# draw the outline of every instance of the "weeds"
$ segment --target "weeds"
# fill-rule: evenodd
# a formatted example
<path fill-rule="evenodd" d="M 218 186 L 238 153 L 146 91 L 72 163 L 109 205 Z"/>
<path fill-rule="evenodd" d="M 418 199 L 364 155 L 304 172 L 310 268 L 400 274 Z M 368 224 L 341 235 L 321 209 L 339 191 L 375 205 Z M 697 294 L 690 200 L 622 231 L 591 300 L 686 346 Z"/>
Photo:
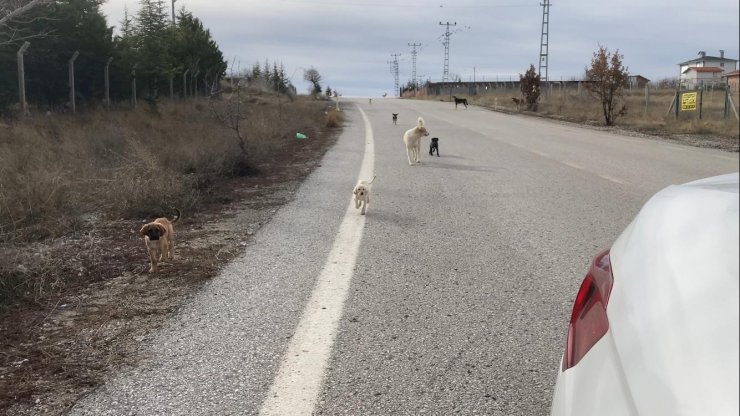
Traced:
<path fill-rule="evenodd" d="M 705 91 L 703 95 L 704 107 L 700 121 L 698 111 L 681 113 L 677 119 L 673 111 L 668 111 L 675 96 L 675 90 L 650 90 L 646 97 L 644 89 L 638 90 L 624 90 L 624 96 L 617 107 L 622 113 L 615 123 L 617 127 L 658 134 L 682 134 L 713 135 L 738 138 L 740 134 L 740 126 L 731 111 L 728 117 L 724 117 L 724 91 Z M 601 104 L 583 89 L 579 91 L 575 89 L 560 89 L 556 87 L 541 95 L 538 113 L 545 115 L 581 123 L 604 125 Z M 493 92 L 472 97 L 472 103 L 513 111 L 519 111 L 512 99 L 520 97 L 520 91 L 508 88 L 496 90 Z M 740 97 L 736 91 L 733 96 L 736 109 L 740 102 Z"/>
<path fill-rule="evenodd" d="M 173 206 L 193 213 L 216 194 L 218 185 L 228 178 L 256 174 L 261 166 L 269 165 L 282 148 L 293 143 L 297 131 L 316 131 L 330 124 L 322 101 L 299 99 L 287 102 L 268 94 L 247 100 L 240 108 L 242 142 L 234 141 L 233 132 L 213 115 L 207 101 L 160 102 L 155 113 L 144 106 L 134 110 L 101 111 L 79 115 L 51 115 L 33 119 L 20 119 L 0 126 L 0 307 L 20 296 L 40 297 L 70 282 L 60 282 L 56 276 L 75 275 L 58 270 L 53 260 L 24 248 L 40 241 L 83 234 L 90 217 L 103 220 L 140 219 L 169 214 Z"/>

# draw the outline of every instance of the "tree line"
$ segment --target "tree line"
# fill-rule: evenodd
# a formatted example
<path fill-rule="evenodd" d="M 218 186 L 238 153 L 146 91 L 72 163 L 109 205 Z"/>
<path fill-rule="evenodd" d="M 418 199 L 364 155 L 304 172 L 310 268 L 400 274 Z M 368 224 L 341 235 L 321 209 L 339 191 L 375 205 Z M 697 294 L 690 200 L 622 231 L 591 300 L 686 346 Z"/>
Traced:
<path fill-rule="evenodd" d="M 206 93 L 220 82 L 228 67 L 219 47 L 201 21 L 183 7 L 173 23 L 163 0 L 140 0 L 138 12 L 134 15 L 125 14 L 118 34 L 114 32 L 99 9 L 104 0 L 48 0 L 44 5 L 30 9 L 12 21 L 0 23 L 0 111 L 6 111 L 19 100 L 17 53 L 23 43 L 29 40 L 30 44 L 24 54 L 26 96 L 29 103 L 43 110 L 56 110 L 64 107 L 69 100 L 69 86 L 68 69 L 70 59 L 78 52 L 74 65 L 75 100 L 78 106 L 94 106 L 102 103 L 104 96 L 104 69 L 109 65 L 110 96 L 113 101 L 128 100 L 132 95 L 134 86 L 139 97 L 152 99 L 172 93 L 179 96 Z"/>

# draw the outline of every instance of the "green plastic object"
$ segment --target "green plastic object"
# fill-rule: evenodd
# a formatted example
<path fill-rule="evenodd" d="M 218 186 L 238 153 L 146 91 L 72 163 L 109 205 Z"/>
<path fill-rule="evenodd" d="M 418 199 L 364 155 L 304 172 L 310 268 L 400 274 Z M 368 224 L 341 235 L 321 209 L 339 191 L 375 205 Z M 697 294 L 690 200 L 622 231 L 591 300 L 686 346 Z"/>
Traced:
<path fill-rule="evenodd" d="M 296 138 L 299 139 L 306 139 L 309 137 L 302 133 L 296 133 Z"/>

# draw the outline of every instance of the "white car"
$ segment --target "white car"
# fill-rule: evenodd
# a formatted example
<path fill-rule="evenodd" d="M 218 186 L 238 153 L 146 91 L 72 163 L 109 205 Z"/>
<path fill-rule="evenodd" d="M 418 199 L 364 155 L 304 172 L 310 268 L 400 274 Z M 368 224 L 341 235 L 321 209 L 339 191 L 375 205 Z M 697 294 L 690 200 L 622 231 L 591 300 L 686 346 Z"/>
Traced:
<path fill-rule="evenodd" d="M 739 174 L 734 173 L 665 188 L 651 198 L 610 249 L 597 255 L 577 294 L 568 328 L 566 346 L 557 380 L 551 411 L 552 416 L 658 415 L 740 415 L 739 283 L 740 279 L 739 258 Z"/>

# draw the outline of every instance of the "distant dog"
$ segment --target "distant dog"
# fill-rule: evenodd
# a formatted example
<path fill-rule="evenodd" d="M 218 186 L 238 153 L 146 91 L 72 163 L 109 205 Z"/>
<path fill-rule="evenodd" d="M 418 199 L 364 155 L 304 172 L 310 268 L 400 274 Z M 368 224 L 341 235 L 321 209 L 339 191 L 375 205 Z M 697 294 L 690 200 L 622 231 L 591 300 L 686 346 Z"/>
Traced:
<path fill-rule="evenodd" d="M 398 113 L 392 113 L 392 120 L 394 125 L 397 125 Z"/>
<path fill-rule="evenodd" d="M 370 182 L 364 181 L 359 181 L 355 187 L 354 186 L 353 192 L 356 209 L 361 208 L 361 215 L 365 215 L 366 211 L 366 208 L 370 201 L 370 186 L 373 182 L 376 177 L 376 174 Z"/>
<path fill-rule="evenodd" d="M 420 153 L 420 149 L 421 137 L 430 135 L 425 127 L 423 119 L 419 117 L 417 122 L 417 126 L 406 131 L 403 136 L 403 140 L 406 146 L 408 160 L 410 166 L 417 164 L 421 164 Z"/>
<path fill-rule="evenodd" d="M 143 237 L 150 259 L 150 273 L 158 272 L 157 263 L 164 257 L 170 260 L 174 258 L 174 233 L 173 224 L 180 220 L 181 214 L 179 210 L 175 209 L 176 214 L 172 220 L 162 217 L 146 224 L 141 228 L 140 233 Z"/>
<path fill-rule="evenodd" d="M 523 103 L 524 105 L 524 99 L 519 98 L 515 97 L 512 97 L 512 100 L 516 106 L 518 110 Z"/>
<path fill-rule="evenodd" d="M 466 98 L 459 98 L 455 96 L 453 96 L 455 104 L 455 109 L 457 109 L 458 104 L 463 104 L 467 110 L 468 103 Z"/>
<path fill-rule="evenodd" d="M 369 98 L 369 104 L 372 104 L 372 98 Z"/>
<path fill-rule="evenodd" d="M 439 156 L 439 150 L 438 143 L 439 139 L 437 137 L 433 137 L 431 140 L 429 152 L 430 155 L 433 155 L 435 151 L 436 151 L 438 158 Z"/>

